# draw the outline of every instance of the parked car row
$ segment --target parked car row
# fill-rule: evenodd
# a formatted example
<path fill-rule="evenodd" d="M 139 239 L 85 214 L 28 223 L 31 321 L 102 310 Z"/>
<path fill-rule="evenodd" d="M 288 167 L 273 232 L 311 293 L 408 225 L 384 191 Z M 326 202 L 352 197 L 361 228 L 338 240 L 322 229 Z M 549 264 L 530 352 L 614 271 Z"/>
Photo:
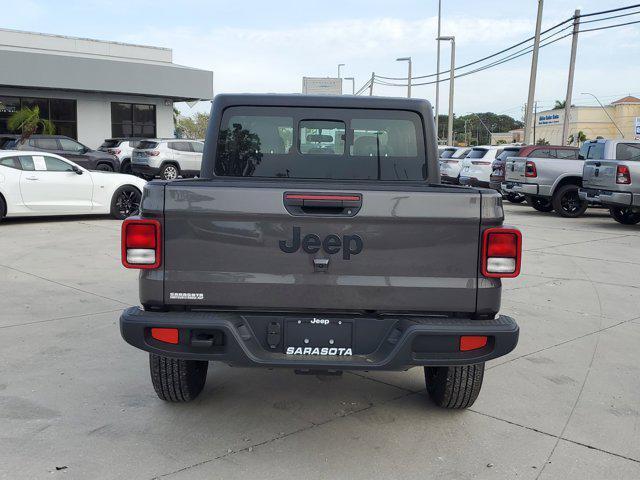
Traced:
<path fill-rule="evenodd" d="M 33 135 L 21 141 L 19 135 L 0 135 L 0 150 L 34 151 L 54 153 L 88 170 L 97 170 L 132 174 L 148 179 L 159 177 L 166 180 L 172 180 L 180 177 L 191 177 L 199 175 L 204 143 L 200 141 L 175 139 L 117 138 L 106 139 L 96 151 L 73 139 L 62 135 Z"/>

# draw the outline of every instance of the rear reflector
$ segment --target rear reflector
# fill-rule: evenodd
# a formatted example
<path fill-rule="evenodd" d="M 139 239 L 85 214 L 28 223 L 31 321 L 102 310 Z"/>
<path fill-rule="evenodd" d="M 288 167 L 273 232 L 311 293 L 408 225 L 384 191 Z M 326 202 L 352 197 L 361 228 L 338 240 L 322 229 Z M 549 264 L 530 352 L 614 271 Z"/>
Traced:
<path fill-rule="evenodd" d="M 165 343 L 178 344 L 179 334 L 178 329 L 174 328 L 151 328 L 151 334 L 152 338 Z"/>
<path fill-rule="evenodd" d="M 499 227 L 486 229 L 483 234 L 482 251 L 482 273 L 485 277 L 496 278 L 512 278 L 518 276 L 520 272 L 522 244 L 522 237 L 519 230 L 511 228 L 504 228 Z"/>
<path fill-rule="evenodd" d="M 126 268 L 149 269 L 154 269 L 159 267 L 161 262 L 161 225 L 157 220 L 132 217 L 125 220 L 122 225 L 121 236 L 122 250 L 121 257 L 122 263 Z"/>
<path fill-rule="evenodd" d="M 487 336 L 460 336 L 460 351 L 466 351 L 479 349 L 485 347 L 487 344 L 488 340 Z"/>

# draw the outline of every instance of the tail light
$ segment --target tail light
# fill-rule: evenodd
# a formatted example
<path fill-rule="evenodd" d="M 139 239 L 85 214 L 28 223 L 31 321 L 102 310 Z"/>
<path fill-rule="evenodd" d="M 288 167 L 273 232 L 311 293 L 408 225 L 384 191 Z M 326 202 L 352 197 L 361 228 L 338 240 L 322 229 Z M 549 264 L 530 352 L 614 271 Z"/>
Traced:
<path fill-rule="evenodd" d="M 535 163 L 532 161 L 527 161 L 525 165 L 525 177 L 533 178 L 537 177 L 537 172 Z"/>
<path fill-rule="evenodd" d="M 161 153 L 157 150 L 151 150 L 153 151 L 148 151 L 147 154 L 149 156 L 157 156 Z"/>
<path fill-rule="evenodd" d="M 126 268 L 145 269 L 154 269 L 159 267 L 161 263 L 161 226 L 158 220 L 134 218 L 125 219 L 122 225 L 121 235 L 122 255 L 121 261 Z"/>
<path fill-rule="evenodd" d="M 631 184 L 631 179 L 630 172 L 628 166 L 624 165 L 618 165 L 616 171 L 616 183 L 619 184 Z"/>
<path fill-rule="evenodd" d="M 481 161 L 472 161 L 471 163 L 474 165 L 491 165 L 492 163 L 493 162 Z"/>
<path fill-rule="evenodd" d="M 110 148 L 106 150 L 108 151 L 107 152 L 112 154 L 115 155 L 119 155 L 121 152 L 121 150 L 119 149 Z"/>
<path fill-rule="evenodd" d="M 522 247 L 522 236 L 520 231 L 516 229 L 498 227 L 486 229 L 483 234 L 482 253 L 482 273 L 485 277 L 496 278 L 512 278 L 518 276 L 520 272 Z"/>

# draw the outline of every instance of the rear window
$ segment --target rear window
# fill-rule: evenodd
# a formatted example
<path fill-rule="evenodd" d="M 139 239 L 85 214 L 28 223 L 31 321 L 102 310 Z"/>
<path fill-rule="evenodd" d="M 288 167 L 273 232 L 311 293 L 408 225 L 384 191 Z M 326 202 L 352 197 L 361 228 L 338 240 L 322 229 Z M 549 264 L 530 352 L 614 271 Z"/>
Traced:
<path fill-rule="evenodd" d="M 619 143 L 616 147 L 616 159 L 621 160 L 627 160 L 636 161 L 640 160 L 640 143 Z"/>
<path fill-rule="evenodd" d="M 113 148 L 119 146 L 121 142 L 121 140 L 113 139 L 106 139 L 100 147 L 101 148 Z"/>
<path fill-rule="evenodd" d="M 132 140 L 128 142 L 130 147 L 133 148 L 141 148 L 139 147 L 142 142 L 141 140 Z"/>
<path fill-rule="evenodd" d="M 152 149 L 157 147 L 158 146 L 158 142 L 150 141 L 141 141 L 138 146 L 137 148 L 142 149 Z"/>
<path fill-rule="evenodd" d="M 447 158 L 451 158 L 452 156 L 456 151 L 456 149 L 444 149 L 444 150 L 440 152 L 440 158 L 446 159 Z"/>
<path fill-rule="evenodd" d="M 580 147 L 579 158 L 582 159 L 587 159 L 602 160 L 604 157 L 604 142 L 586 142 Z"/>
<path fill-rule="evenodd" d="M 484 149 L 475 148 L 471 150 L 471 151 L 467 156 L 466 158 L 482 158 L 487 154 L 488 150 Z"/>
<path fill-rule="evenodd" d="M 506 161 L 506 159 L 512 157 L 516 157 L 518 156 L 521 149 L 517 148 L 519 149 L 504 149 L 496 158 L 496 159 Z"/>
<path fill-rule="evenodd" d="M 274 107 L 231 107 L 224 111 L 220 129 L 214 173 L 219 176 L 233 176 L 269 178 L 391 180 L 417 181 L 425 178 L 423 137 L 420 117 L 413 112 L 352 109 L 278 108 Z"/>

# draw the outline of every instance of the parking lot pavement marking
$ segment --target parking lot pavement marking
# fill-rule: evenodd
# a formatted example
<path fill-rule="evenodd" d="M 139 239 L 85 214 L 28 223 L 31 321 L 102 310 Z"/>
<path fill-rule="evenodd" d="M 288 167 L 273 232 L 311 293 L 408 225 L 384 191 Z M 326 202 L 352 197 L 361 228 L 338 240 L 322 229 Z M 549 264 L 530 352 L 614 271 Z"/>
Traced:
<path fill-rule="evenodd" d="M 0 329 L 20 327 L 28 326 L 57 321 L 77 318 L 95 315 L 105 314 L 110 313 L 120 312 L 123 310 L 121 308 L 104 311 L 73 315 L 66 316 L 35 321 L 22 323 L 13 324 L 5 325 L 0 325 Z"/>

